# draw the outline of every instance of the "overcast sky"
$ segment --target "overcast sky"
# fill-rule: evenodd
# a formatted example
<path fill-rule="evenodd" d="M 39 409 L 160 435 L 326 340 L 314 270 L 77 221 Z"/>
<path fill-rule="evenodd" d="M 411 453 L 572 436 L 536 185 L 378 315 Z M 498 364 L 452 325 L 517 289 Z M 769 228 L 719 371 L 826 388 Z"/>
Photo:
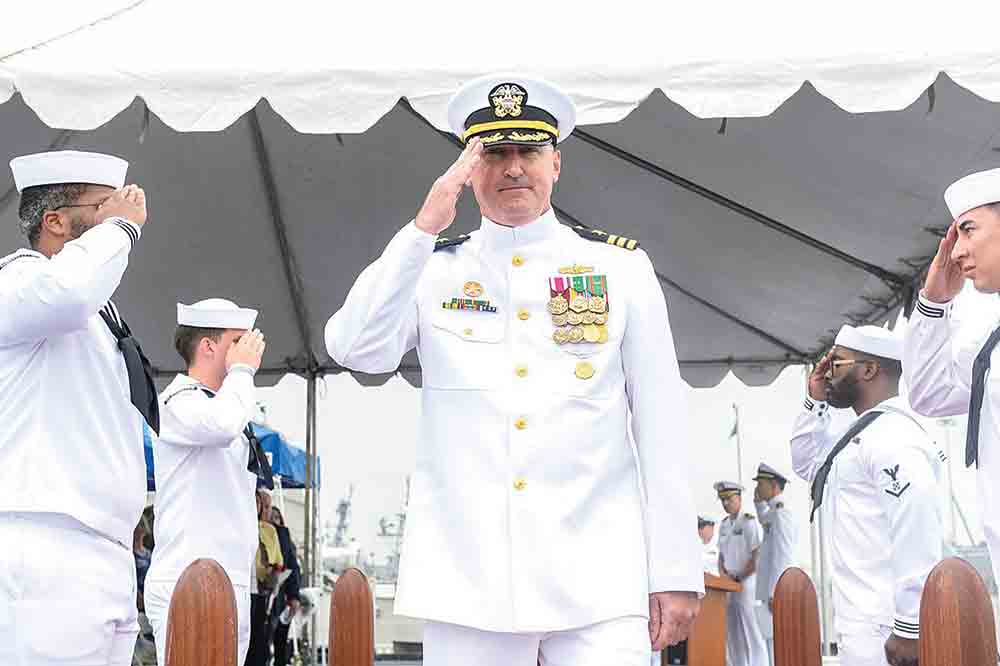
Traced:
<path fill-rule="evenodd" d="M 381 561 L 392 545 L 388 539 L 377 537 L 378 519 L 398 512 L 402 500 L 405 478 L 412 470 L 420 414 L 419 391 L 398 377 L 377 388 L 362 387 L 348 374 L 327 377 L 319 387 L 317 431 L 322 465 L 321 521 L 335 520 L 334 508 L 351 483 L 355 485 L 351 533 Z M 746 485 L 761 460 L 792 475 L 788 439 L 794 419 L 801 409 L 806 375 L 802 365 L 787 368 L 770 387 L 749 388 L 730 374 L 714 389 L 690 389 L 691 447 L 693 464 L 689 474 L 674 481 L 691 484 L 698 512 L 718 517 L 722 512 L 711 486 L 716 480 L 741 478 Z M 266 404 L 269 424 L 303 447 L 305 430 L 305 380 L 289 375 L 273 388 L 261 390 L 261 400 Z M 930 421 L 927 426 L 944 449 L 951 438 L 953 485 L 976 541 L 982 539 L 974 471 L 966 470 L 961 463 L 966 418 L 960 417 L 949 427 Z M 808 494 L 805 483 L 795 477 L 787 489 L 788 503 L 800 521 L 799 554 L 802 565 L 809 565 Z M 962 310 L 967 317 L 993 316 L 992 302 L 987 308 L 980 299 L 963 295 L 968 302 Z M 733 423 L 733 404 L 739 405 L 743 469 L 738 470 L 735 439 L 729 437 Z M 941 491 L 946 530 L 951 531 L 951 511 L 947 503 L 947 477 Z M 955 525 L 960 544 L 968 541 L 960 522 Z M 744 510 L 752 510 L 752 493 L 745 498 Z"/>

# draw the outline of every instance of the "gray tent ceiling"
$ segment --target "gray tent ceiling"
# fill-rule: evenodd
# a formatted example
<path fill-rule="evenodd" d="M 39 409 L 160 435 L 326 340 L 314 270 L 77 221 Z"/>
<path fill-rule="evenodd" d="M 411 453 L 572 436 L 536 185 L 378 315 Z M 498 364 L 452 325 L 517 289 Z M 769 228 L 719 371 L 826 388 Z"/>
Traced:
<path fill-rule="evenodd" d="M 769 117 L 748 119 L 698 119 L 656 92 L 620 123 L 580 127 L 563 145 L 564 171 L 553 200 L 561 218 L 639 239 L 656 266 L 668 302 L 683 376 L 694 386 L 713 386 L 730 370 L 750 385 L 768 384 L 785 365 L 814 358 L 844 320 L 882 323 L 896 311 L 937 244 L 936 234 L 949 220 L 940 192 L 956 177 L 997 162 L 998 109 L 941 76 L 930 91 L 903 111 L 849 115 L 806 85 Z M 437 131 L 403 100 L 363 135 L 310 135 L 297 133 L 263 101 L 223 132 L 181 134 L 165 126 L 139 101 L 93 132 L 49 129 L 17 95 L 0 106 L 0 158 L 52 148 L 94 149 L 121 155 L 132 162 L 129 179 L 146 187 L 151 216 L 116 298 L 157 369 L 167 374 L 182 367 L 171 346 L 176 302 L 221 295 L 261 309 L 259 323 L 268 338 L 266 373 L 338 371 L 322 345 L 325 320 L 341 305 L 355 277 L 415 213 L 431 183 L 458 154 L 452 138 Z M 16 227 L 17 196 L 7 170 L 0 177 L 0 247 L 11 250 L 23 244 Z M 456 227 L 465 232 L 478 226 L 478 214 L 470 193 L 462 201 Z M 404 375 L 417 382 L 416 357 L 403 362 Z"/>

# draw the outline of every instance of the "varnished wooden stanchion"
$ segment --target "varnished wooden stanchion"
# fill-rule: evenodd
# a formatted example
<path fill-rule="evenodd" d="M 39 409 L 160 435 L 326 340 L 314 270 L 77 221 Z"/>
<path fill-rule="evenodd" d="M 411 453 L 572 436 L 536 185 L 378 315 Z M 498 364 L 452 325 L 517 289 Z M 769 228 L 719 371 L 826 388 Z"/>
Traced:
<path fill-rule="evenodd" d="M 921 599 L 920 622 L 919 662 L 921 666 L 980 666 L 997 664 L 997 647 L 992 603 L 985 585 L 975 569 L 968 563 L 958 558 L 948 558 L 939 563 L 932 571 L 925 584 Z"/>
<path fill-rule="evenodd" d="M 786 570 L 779 579 L 774 594 L 773 609 L 775 666 L 820 666 L 822 662 L 819 617 L 816 591 L 808 575 L 801 569 L 793 567 Z"/>
<path fill-rule="evenodd" d="M 165 653 L 167 666 L 237 666 L 237 632 L 235 599 L 231 582 L 222 567 L 214 560 L 199 559 L 188 566 L 179 579 L 172 596 L 168 616 L 167 644 Z"/>
<path fill-rule="evenodd" d="M 374 659 L 374 607 L 372 594 L 367 578 L 359 569 L 347 569 L 337 580 L 331 602 L 329 637 L 329 666 L 372 666 Z"/>

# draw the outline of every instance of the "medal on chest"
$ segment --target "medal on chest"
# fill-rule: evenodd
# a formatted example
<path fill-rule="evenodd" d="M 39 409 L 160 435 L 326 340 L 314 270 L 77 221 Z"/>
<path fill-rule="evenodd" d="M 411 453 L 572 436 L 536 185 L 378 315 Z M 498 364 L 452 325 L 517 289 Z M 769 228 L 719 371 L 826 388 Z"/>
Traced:
<path fill-rule="evenodd" d="M 466 281 L 463 286 L 463 297 L 454 297 L 449 301 L 443 301 L 442 308 L 450 310 L 462 310 L 491 313 L 496 313 L 497 309 L 489 300 L 480 298 L 484 293 L 484 289 L 480 283 L 475 281 Z"/>
<path fill-rule="evenodd" d="M 565 272 L 594 271 L 593 267 L 575 266 L 559 269 L 561 275 L 549 278 L 549 299 L 547 308 L 555 328 L 552 335 L 554 341 L 559 345 L 580 343 L 584 342 L 601 344 L 609 341 L 607 327 L 610 305 L 608 295 L 606 275 L 566 275 Z"/>

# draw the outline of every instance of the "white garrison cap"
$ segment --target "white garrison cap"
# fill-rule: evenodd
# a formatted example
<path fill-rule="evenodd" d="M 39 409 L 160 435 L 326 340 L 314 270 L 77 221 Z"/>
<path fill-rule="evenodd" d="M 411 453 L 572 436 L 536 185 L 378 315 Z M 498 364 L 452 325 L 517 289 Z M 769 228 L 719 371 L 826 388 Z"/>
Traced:
<path fill-rule="evenodd" d="M 118 189 L 123 188 L 129 163 L 115 156 L 97 153 L 76 151 L 52 151 L 16 157 L 9 163 L 18 193 L 32 186 L 80 183 L 109 186 Z"/>
<path fill-rule="evenodd" d="M 871 325 L 856 327 L 844 325 L 836 337 L 835 345 L 845 347 L 856 351 L 894 360 L 902 360 L 903 346 L 902 339 L 889 329 Z"/>
<path fill-rule="evenodd" d="M 242 308 L 229 300 L 217 298 L 209 298 L 190 305 L 177 303 L 177 324 L 181 325 L 202 328 L 235 329 L 244 330 L 253 328 L 259 311 L 254 309 Z"/>
<path fill-rule="evenodd" d="M 511 73 L 492 74 L 475 79 L 463 85 L 450 101 L 448 107 L 448 121 L 452 130 L 464 143 L 477 135 L 485 146 L 506 144 L 541 145 L 561 142 L 574 130 L 576 122 L 576 109 L 571 99 L 554 85 L 539 79 Z"/>
<path fill-rule="evenodd" d="M 972 209 L 988 204 L 1000 202 L 1000 168 L 996 168 L 971 174 L 960 179 L 948 187 L 944 194 L 945 201 L 953 218 L 957 220 L 960 216 Z"/>
<path fill-rule="evenodd" d="M 718 481 L 713 486 L 714 490 L 716 491 L 720 498 L 725 498 L 735 494 L 743 493 L 744 487 L 738 483 L 730 481 Z"/>

